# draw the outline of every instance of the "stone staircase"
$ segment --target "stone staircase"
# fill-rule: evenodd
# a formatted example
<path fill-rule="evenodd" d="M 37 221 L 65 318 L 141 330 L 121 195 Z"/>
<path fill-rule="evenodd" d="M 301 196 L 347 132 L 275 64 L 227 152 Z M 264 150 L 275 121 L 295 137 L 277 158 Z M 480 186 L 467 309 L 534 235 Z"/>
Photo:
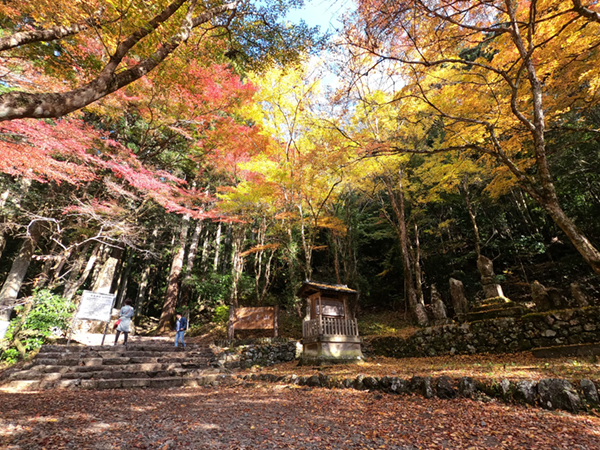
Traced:
<path fill-rule="evenodd" d="M 19 369 L 9 369 L 2 373 L 0 379 L 0 388 L 23 390 L 31 390 L 61 388 L 98 389 L 138 388 L 165 388 L 214 384 L 231 376 L 219 375 L 221 371 L 218 367 L 213 367 L 214 356 L 209 348 L 189 345 L 185 348 L 176 348 L 172 345 L 150 343 L 111 346 L 44 345 L 34 359 Z"/>

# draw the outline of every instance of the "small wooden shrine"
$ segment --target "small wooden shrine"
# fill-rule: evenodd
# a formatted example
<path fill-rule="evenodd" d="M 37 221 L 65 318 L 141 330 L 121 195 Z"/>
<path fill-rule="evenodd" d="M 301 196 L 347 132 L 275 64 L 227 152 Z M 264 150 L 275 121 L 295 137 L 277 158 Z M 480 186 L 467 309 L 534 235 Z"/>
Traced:
<path fill-rule="evenodd" d="M 352 317 L 348 306 L 349 302 L 357 297 L 358 292 L 344 285 L 328 284 L 309 281 L 305 281 L 297 294 L 300 298 L 307 299 L 308 304 L 306 317 L 303 322 L 303 353 L 300 361 L 300 365 L 319 365 L 325 363 L 341 363 L 356 362 L 362 360 L 361 343 L 356 319 Z"/>

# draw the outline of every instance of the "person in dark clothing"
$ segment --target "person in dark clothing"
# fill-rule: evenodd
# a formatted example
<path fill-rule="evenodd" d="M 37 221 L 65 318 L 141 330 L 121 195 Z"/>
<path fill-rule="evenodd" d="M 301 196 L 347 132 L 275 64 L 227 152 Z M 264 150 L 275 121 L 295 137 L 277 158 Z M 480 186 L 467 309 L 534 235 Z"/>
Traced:
<path fill-rule="evenodd" d="M 179 340 L 184 348 L 186 345 L 184 341 L 184 336 L 187 326 L 187 322 L 186 318 L 179 313 L 176 314 L 177 319 L 175 329 L 176 332 L 175 347 L 178 347 Z"/>

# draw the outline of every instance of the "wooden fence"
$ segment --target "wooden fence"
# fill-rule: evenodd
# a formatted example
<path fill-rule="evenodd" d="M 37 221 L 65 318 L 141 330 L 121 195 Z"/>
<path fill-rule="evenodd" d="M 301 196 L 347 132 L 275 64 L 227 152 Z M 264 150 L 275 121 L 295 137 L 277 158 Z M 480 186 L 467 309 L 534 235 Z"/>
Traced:
<path fill-rule="evenodd" d="M 355 320 L 340 319 L 331 317 L 320 317 L 319 319 L 313 320 L 307 320 L 303 322 L 303 337 L 313 337 L 322 335 L 325 336 L 358 336 L 358 330 L 357 321 Z"/>

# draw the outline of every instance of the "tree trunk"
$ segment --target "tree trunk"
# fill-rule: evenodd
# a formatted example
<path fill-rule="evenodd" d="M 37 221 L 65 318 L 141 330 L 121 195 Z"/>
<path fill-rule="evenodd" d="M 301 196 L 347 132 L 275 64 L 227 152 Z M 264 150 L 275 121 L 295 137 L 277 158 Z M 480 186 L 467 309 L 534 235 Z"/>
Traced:
<path fill-rule="evenodd" d="M 421 256 L 419 234 L 417 222 L 413 222 L 414 227 L 415 241 L 415 254 L 413 259 L 414 263 L 415 288 L 417 299 L 420 304 L 424 305 L 423 280 L 422 269 L 420 263 Z"/>
<path fill-rule="evenodd" d="M 145 302 L 145 297 L 149 282 L 148 284 L 151 268 L 149 263 L 144 267 L 138 289 L 138 294 L 136 298 L 134 310 L 136 316 L 142 315 L 142 308 Z"/>
<path fill-rule="evenodd" d="M 306 280 L 310 280 L 312 276 L 312 240 L 310 234 L 310 231 L 307 233 L 304 218 L 303 209 L 301 203 L 298 206 L 300 217 L 300 222 L 302 243 L 305 259 L 305 267 L 304 272 Z M 309 234 L 307 238 L 306 234 Z"/>
<path fill-rule="evenodd" d="M 33 299 L 24 305 L 23 309 L 20 314 L 19 320 L 13 331 L 13 336 L 11 341 L 15 346 L 19 352 L 22 358 L 26 358 L 26 349 L 20 341 L 20 332 L 29 314 L 33 308 L 34 304 L 34 300 Z"/>
<path fill-rule="evenodd" d="M 600 252 L 591 244 L 587 238 L 579 229 L 575 224 L 565 213 L 560 206 L 557 199 L 556 200 L 541 204 L 566 235 L 585 260 L 592 268 L 597 275 L 600 276 Z"/>
<path fill-rule="evenodd" d="M 46 255 L 44 264 L 40 273 L 35 277 L 34 284 L 34 288 L 39 289 L 43 288 L 48 282 L 50 278 L 50 273 L 56 261 L 59 257 L 52 256 L 58 244 L 54 241 L 48 255 Z"/>
<path fill-rule="evenodd" d="M 219 222 L 216 235 L 215 242 L 215 254 L 214 261 L 213 270 L 215 273 L 218 269 L 219 257 L 220 252 L 221 236 L 222 228 L 222 224 Z"/>
<path fill-rule="evenodd" d="M 32 183 L 32 180 L 25 178 L 21 178 L 18 183 L 18 194 L 14 195 L 12 212 L 6 213 L 6 206 L 11 193 L 11 189 L 6 189 L 0 196 L 0 212 L 5 212 L 0 217 L 0 219 L 10 222 L 10 221 L 14 215 L 14 211 L 19 208 L 22 200 L 28 192 Z M 4 230 L 0 230 L 0 258 L 7 243 L 6 234 Z"/>
<path fill-rule="evenodd" d="M 404 199 L 403 188 L 403 170 L 399 169 L 398 194 L 398 199 L 394 193 L 391 180 L 387 175 L 384 178 L 385 183 L 392 206 L 397 219 L 402 260 L 403 260 L 404 282 L 408 304 L 412 314 L 416 319 L 420 326 L 424 326 L 428 325 L 428 320 L 424 305 L 420 303 L 417 297 L 413 281 L 413 274 L 411 268 L 412 265 L 409 256 L 407 226 L 406 228 Z"/>
<path fill-rule="evenodd" d="M 467 209 L 472 225 L 474 233 L 474 242 L 476 254 L 476 260 L 478 260 L 481 254 L 480 241 L 480 236 L 478 227 L 476 219 L 476 215 L 469 196 L 468 183 L 468 176 L 465 176 L 462 181 L 460 190 L 467 207 Z"/>
<path fill-rule="evenodd" d="M 102 249 L 102 244 L 96 243 L 90 257 L 82 274 L 78 277 L 80 270 L 86 260 L 88 250 L 92 242 L 88 242 L 81 251 L 76 262 L 71 270 L 70 277 L 66 284 L 63 296 L 67 299 L 71 300 L 79 288 L 84 284 L 95 265 L 96 262 Z"/>
<path fill-rule="evenodd" d="M 55 288 L 56 284 L 61 277 L 60 275 L 63 268 L 66 263 L 73 254 L 74 250 L 73 249 L 62 253 L 58 258 L 52 270 L 52 275 L 51 279 L 49 283 L 50 288 Z M 86 244 L 86 248 L 89 248 L 90 243 Z"/>
<path fill-rule="evenodd" d="M 128 253 L 127 261 L 124 269 L 121 275 L 118 286 L 118 292 L 116 302 L 116 308 L 120 308 L 123 304 L 124 298 L 126 295 L 127 287 L 132 267 L 132 263 L 134 255 L 134 249 L 129 249 Z"/>
<path fill-rule="evenodd" d="M 264 299 L 269 289 L 271 282 L 271 273 L 272 261 L 275 254 L 275 250 L 271 250 L 269 257 L 265 265 L 264 277 L 264 281 L 260 295 L 258 299 L 258 305 L 262 305 Z"/>
<path fill-rule="evenodd" d="M 129 250 L 125 247 L 122 252 L 121 252 L 114 272 L 112 284 L 109 292 L 115 292 L 115 304 L 118 308 L 119 294 L 119 288 L 121 284 L 121 281 L 123 277 L 125 265 L 125 260 Z"/>
<path fill-rule="evenodd" d="M 536 225 L 530 213 L 528 208 L 527 203 L 523 195 L 523 191 L 518 187 L 510 190 L 514 202 L 529 230 L 530 234 L 539 233 L 539 230 Z"/>
<path fill-rule="evenodd" d="M 566 235 L 585 260 L 592 268 L 596 274 L 600 277 L 600 253 L 565 213 L 561 207 L 557 197 L 553 179 L 548 164 L 546 149 L 545 134 L 546 129 L 545 118 L 543 83 L 536 72 L 535 59 L 530 57 L 528 44 L 522 37 L 520 24 L 516 18 L 516 5 L 507 9 L 510 19 L 511 37 L 522 58 L 530 86 L 531 98 L 532 119 L 530 120 L 521 115 L 519 119 L 530 129 L 532 138 L 537 170 L 537 175 L 541 189 L 537 189 L 529 183 L 526 182 L 526 178 L 520 174 L 519 181 L 524 184 L 523 188 L 536 200 L 541 204 Z M 512 164 L 506 164 L 515 174 L 520 171 Z"/>
<path fill-rule="evenodd" d="M 335 232 L 331 231 L 331 241 L 333 245 L 334 265 L 334 269 L 336 276 L 336 284 L 342 284 L 340 272 L 340 266 L 339 255 L 341 251 L 340 249 L 339 240 Z"/>
<path fill-rule="evenodd" d="M 176 308 L 179 291 L 179 283 L 182 270 L 185 253 L 186 242 L 189 226 L 190 218 L 187 214 L 183 219 L 179 240 L 174 250 L 174 254 L 167 283 L 167 289 L 160 319 L 157 330 L 160 334 L 171 329 L 171 322 L 174 316 Z"/>
<path fill-rule="evenodd" d="M 232 259 L 232 289 L 230 299 L 231 306 L 235 307 L 239 307 L 238 291 L 240 278 L 244 268 L 244 257 L 241 256 L 245 235 L 245 228 L 240 224 L 233 232 Z"/>
<path fill-rule="evenodd" d="M 199 241 L 203 226 L 202 220 L 198 220 L 195 227 L 191 240 L 186 262 L 185 271 L 185 276 L 182 282 L 180 302 L 181 305 L 188 305 L 191 294 L 191 288 L 188 284 L 194 268 Z"/>
<path fill-rule="evenodd" d="M 210 231 L 211 230 L 207 229 L 204 237 L 202 249 L 201 259 L 200 263 L 202 272 L 206 272 L 206 262 L 208 257 L 209 247 Z"/>
<path fill-rule="evenodd" d="M 97 278 L 92 289 L 93 292 L 103 293 L 107 294 L 111 292 L 113 281 L 118 264 L 122 254 L 123 250 L 119 248 L 113 247 L 109 256 L 103 264 L 100 270 Z"/>
<path fill-rule="evenodd" d="M 10 189 L 6 189 L 0 196 L 0 211 L 4 211 L 4 207 L 6 206 L 6 203 L 10 194 Z M 4 247 L 6 247 L 6 237 L 3 229 L 0 229 L 0 259 L 2 256 L 2 252 L 4 251 Z M 1 216 L 0 214 L 0 219 L 6 220 L 3 213 Z"/>
<path fill-rule="evenodd" d="M 0 304 L 6 304 L 17 299 L 22 283 L 25 277 L 35 250 L 41 231 L 38 222 L 35 222 L 29 226 L 29 233 L 26 237 L 18 254 L 13 263 L 0 292 Z"/>
<path fill-rule="evenodd" d="M 91 285 L 94 286 L 99 276 L 101 270 L 105 262 L 108 258 L 112 249 L 110 246 L 103 244 L 99 252 L 97 261 L 94 267 L 93 266 L 93 271 L 91 275 Z"/>

